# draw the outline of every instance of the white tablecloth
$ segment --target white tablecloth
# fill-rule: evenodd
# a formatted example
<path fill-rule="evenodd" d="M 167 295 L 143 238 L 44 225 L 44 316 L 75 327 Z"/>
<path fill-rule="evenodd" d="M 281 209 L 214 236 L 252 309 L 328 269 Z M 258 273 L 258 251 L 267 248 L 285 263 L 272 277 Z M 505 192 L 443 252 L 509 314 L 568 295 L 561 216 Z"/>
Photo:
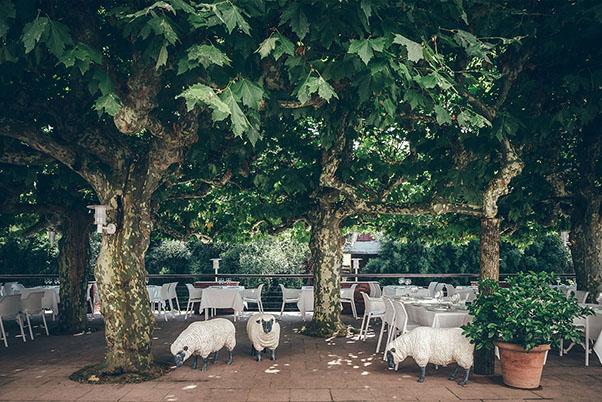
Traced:
<path fill-rule="evenodd" d="M 53 316 L 55 316 L 59 313 L 58 306 L 60 300 L 59 291 L 59 286 L 37 286 L 39 287 L 24 288 L 19 291 L 22 299 L 27 297 L 30 293 L 39 292 L 44 292 L 44 296 L 42 300 L 42 305 L 44 309 L 53 311 Z"/>
<path fill-rule="evenodd" d="M 408 314 L 408 322 L 422 326 L 425 326 L 439 328 L 451 328 L 460 327 L 469 322 L 470 318 L 469 312 L 465 310 L 445 311 L 434 311 L 429 309 L 436 306 L 422 303 L 410 302 L 404 302 L 404 305 Z"/>
<path fill-rule="evenodd" d="M 388 285 L 383 288 L 383 296 L 391 297 L 410 296 L 428 296 L 429 294 L 428 289 L 414 286 L 392 285 Z M 415 292 L 412 291 L 415 290 Z"/>
<path fill-rule="evenodd" d="M 314 296 L 313 287 L 308 286 L 304 286 L 301 290 L 297 304 L 298 308 L 301 313 L 304 320 L 305 320 L 305 316 L 307 312 L 313 312 L 314 304 Z"/>
<path fill-rule="evenodd" d="M 233 309 L 235 313 L 235 319 L 244 309 L 244 303 L 241 294 L 241 289 L 238 287 L 210 287 L 203 290 L 202 299 L 200 305 L 200 311 L 205 310 L 206 320 L 208 316 L 208 311 L 205 309 L 214 308 L 226 308 Z"/>

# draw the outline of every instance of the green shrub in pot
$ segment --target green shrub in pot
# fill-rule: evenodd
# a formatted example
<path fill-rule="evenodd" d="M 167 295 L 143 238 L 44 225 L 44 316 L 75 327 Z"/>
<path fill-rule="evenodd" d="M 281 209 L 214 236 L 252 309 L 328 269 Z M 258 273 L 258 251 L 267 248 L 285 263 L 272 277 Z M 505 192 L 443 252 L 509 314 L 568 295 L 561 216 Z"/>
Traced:
<path fill-rule="evenodd" d="M 496 342 L 506 342 L 518 345 L 528 351 L 539 345 L 557 345 L 560 339 L 577 342 L 580 340 L 580 333 L 573 324 L 573 319 L 594 313 L 591 308 L 580 306 L 574 298 L 567 298 L 562 292 L 550 286 L 557 281 L 554 274 L 543 272 L 538 273 L 528 272 L 509 277 L 507 281 L 508 287 L 500 287 L 498 283 L 490 280 L 481 281 L 479 294 L 475 301 L 467 307 L 474 319 L 463 327 L 464 333 L 475 345 L 477 349 L 492 348 Z"/>

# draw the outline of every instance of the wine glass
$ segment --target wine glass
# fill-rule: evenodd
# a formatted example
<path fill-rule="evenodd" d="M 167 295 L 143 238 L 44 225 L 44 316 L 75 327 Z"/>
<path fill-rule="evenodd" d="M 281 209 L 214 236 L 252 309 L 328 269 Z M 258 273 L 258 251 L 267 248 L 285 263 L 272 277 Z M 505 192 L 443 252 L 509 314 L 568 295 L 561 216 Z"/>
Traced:
<path fill-rule="evenodd" d="M 412 280 L 408 278 L 407 280 L 406 278 L 406 283 L 407 285 L 411 285 L 412 281 Z"/>
<path fill-rule="evenodd" d="M 405 283 L 405 278 L 399 278 L 398 281 L 399 284 L 402 285 Z"/>

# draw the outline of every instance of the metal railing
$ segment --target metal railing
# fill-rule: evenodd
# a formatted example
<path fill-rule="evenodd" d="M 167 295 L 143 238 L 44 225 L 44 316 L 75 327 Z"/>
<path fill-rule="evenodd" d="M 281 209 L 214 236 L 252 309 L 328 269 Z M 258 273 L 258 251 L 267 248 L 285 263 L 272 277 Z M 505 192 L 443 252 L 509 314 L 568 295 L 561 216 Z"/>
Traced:
<path fill-rule="evenodd" d="M 262 299 L 266 311 L 280 311 L 282 300 L 282 294 L 279 285 L 281 283 L 288 287 L 298 287 L 311 284 L 313 279 L 312 274 L 242 274 L 229 273 L 216 275 L 212 274 L 151 274 L 147 275 L 148 284 L 160 285 L 169 282 L 178 282 L 177 291 L 181 309 L 185 309 L 188 298 L 188 292 L 185 284 L 200 281 L 213 281 L 217 284 L 221 281 L 237 281 L 245 287 L 256 287 L 260 283 L 264 284 Z M 352 282 L 369 280 L 378 282 L 382 286 L 393 284 L 397 284 L 400 278 L 410 279 L 414 285 L 425 286 L 432 280 L 443 279 L 448 283 L 455 285 L 467 285 L 479 279 L 479 274 L 461 273 L 430 274 L 410 273 L 372 273 L 348 274 L 341 274 L 343 281 Z M 28 287 L 53 283 L 58 284 L 58 275 L 38 274 L 14 274 L 12 275 L 0 275 L 0 283 L 18 281 Z M 574 279 L 574 274 L 557 274 L 561 280 Z M 287 311 L 296 311 L 296 306 L 289 304 L 285 307 Z M 500 273 L 501 280 L 507 277 L 517 274 Z M 250 308 L 255 309 L 256 305 L 252 304 Z"/>

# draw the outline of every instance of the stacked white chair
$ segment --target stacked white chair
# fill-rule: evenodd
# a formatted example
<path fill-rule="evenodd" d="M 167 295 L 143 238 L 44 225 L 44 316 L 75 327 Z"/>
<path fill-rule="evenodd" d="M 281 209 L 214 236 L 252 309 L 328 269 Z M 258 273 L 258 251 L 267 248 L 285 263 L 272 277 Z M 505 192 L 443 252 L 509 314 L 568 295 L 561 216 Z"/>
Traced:
<path fill-rule="evenodd" d="M 191 284 L 186 284 L 188 291 L 188 300 L 185 315 L 185 320 L 187 319 L 189 314 L 192 314 L 194 307 L 194 303 L 201 303 L 202 297 L 202 289 L 196 288 Z"/>
<path fill-rule="evenodd" d="M 340 292 L 340 297 L 341 309 L 343 303 L 349 303 L 351 306 L 352 311 L 354 319 L 358 319 L 355 302 L 354 297 L 357 284 L 354 284 L 350 286 L 352 287 L 346 288 L 342 288 Z"/>
<path fill-rule="evenodd" d="M 26 340 L 22 316 L 20 312 L 22 308 L 21 300 L 21 296 L 17 294 L 18 295 L 7 295 L 0 298 L 0 335 L 4 343 L 5 347 L 8 347 L 7 336 L 4 325 L 4 320 L 14 320 L 19 324 L 21 335 L 24 343 Z"/>
<path fill-rule="evenodd" d="M 263 313 L 263 307 L 261 297 L 262 289 L 264 284 L 260 284 L 256 289 L 246 289 L 242 291 L 243 302 L 248 303 L 253 303 L 257 304 L 260 312 Z"/>
<path fill-rule="evenodd" d="M 359 338 L 365 341 L 367 337 L 367 333 L 369 328 L 371 318 L 378 318 L 383 319 L 385 312 L 385 306 L 382 298 L 374 298 L 369 296 L 364 292 L 360 292 L 364 300 L 364 313 L 360 329 L 360 333 Z"/>
<path fill-rule="evenodd" d="M 369 284 L 370 292 L 370 297 L 375 298 L 381 298 L 382 296 L 382 290 L 379 284 L 370 282 Z"/>
<path fill-rule="evenodd" d="M 376 348 L 376 353 L 379 353 L 380 348 L 385 328 L 386 326 L 387 332 L 387 341 L 385 347 L 388 345 L 394 327 L 395 313 L 395 309 L 392 300 L 388 297 L 382 297 L 385 305 L 385 313 L 382 319 L 381 331 L 380 332 Z"/>
<path fill-rule="evenodd" d="M 49 335 L 48 327 L 46 322 L 45 313 L 42 302 L 45 292 L 41 291 L 42 292 L 34 292 L 30 293 L 27 297 L 21 299 L 21 311 L 25 316 L 31 340 L 34 339 L 32 327 L 31 322 L 31 317 L 36 315 L 40 315 L 43 323 L 43 327 L 45 331 L 47 336 Z"/>
<path fill-rule="evenodd" d="M 300 297 L 301 289 L 286 288 L 283 284 L 278 284 L 282 292 L 282 300 L 281 311 L 280 315 L 282 316 L 284 311 L 285 305 L 289 303 L 297 303 Z"/>

